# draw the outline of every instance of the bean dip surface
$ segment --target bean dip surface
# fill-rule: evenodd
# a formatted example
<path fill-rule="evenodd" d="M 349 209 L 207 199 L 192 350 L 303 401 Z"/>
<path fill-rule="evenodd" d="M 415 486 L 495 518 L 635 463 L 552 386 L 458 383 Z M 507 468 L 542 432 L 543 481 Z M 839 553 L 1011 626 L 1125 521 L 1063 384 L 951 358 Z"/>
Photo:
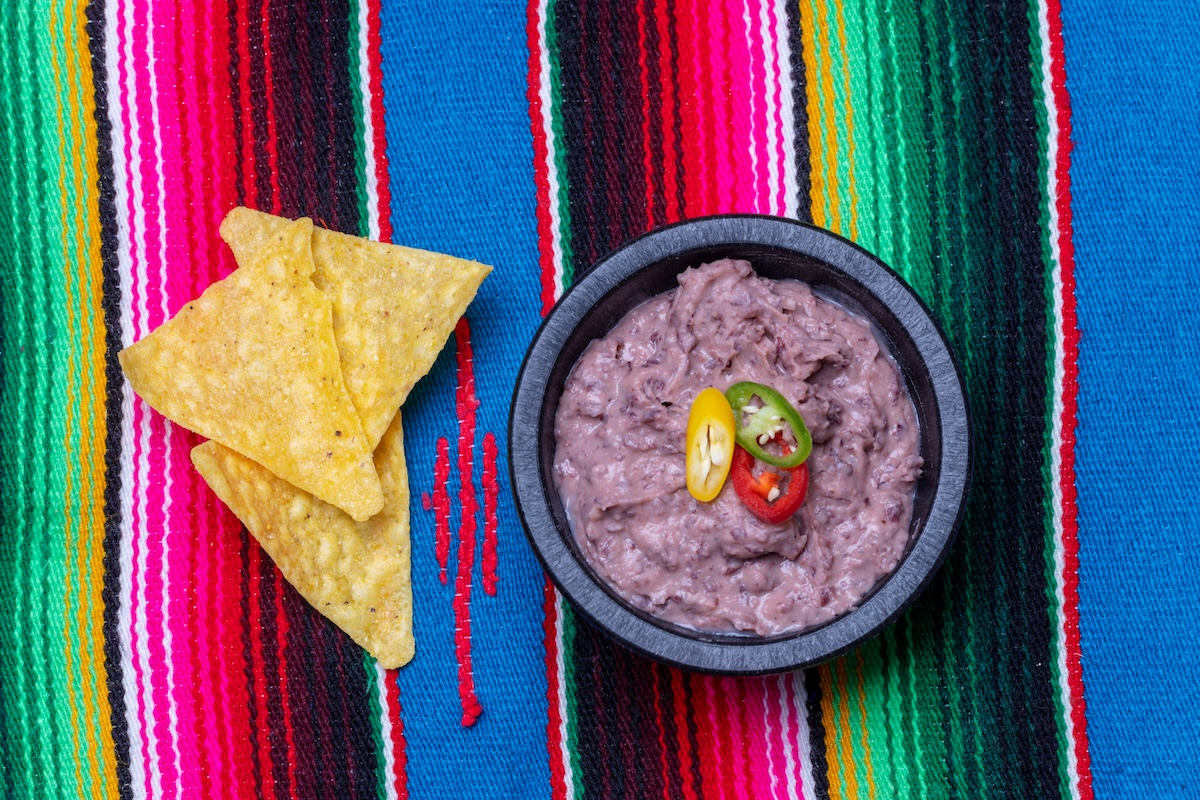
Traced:
<path fill-rule="evenodd" d="M 668 621 L 703 630 L 751 632 L 766 636 L 803 629 L 829 620 L 852 608 L 878 581 L 895 569 L 908 541 L 914 487 L 921 470 L 915 409 L 898 373 L 865 320 L 816 295 L 802 282 L 759 279 L 746 261 L 724 260 L 683 271 L 678 288 L 650 300 L 627 314 L 608 335 L 589 344 L 567 380 L 555 420 L 555 479 L 580 549 L 598 574 L 632 605 Z M 729 481 L 711 503 L 698 502 L 686 489 L 684 440 L 692 399 L 708 385 L 721 390 L 747 379 L 779 390 L 801 414 L 813 439 L 808 496 L 797 514 L 780 525 L 765 524 L 742 505 Z"/>

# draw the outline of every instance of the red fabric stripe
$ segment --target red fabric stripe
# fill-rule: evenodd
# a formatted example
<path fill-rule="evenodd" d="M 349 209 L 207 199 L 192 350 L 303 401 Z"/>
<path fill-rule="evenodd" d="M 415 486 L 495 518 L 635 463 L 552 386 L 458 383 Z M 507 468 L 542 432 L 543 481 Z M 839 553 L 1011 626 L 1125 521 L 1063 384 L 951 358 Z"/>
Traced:
<path fill-rule="evenodd" d="M 712 679 L 698 674 L 688 674 L 692 692 L 692 710 L 696 726 L 696 761 L 699 767 L 701 782 L 701 792 L 704 797 L 726 797 L 725 782 L 722 777 L 723 765 L 718 763 L 720 757 L 716 717 L 708 696 L 710 689 L 707 683 Z"/>
<path fill-rule="evenodd" d="M 707 199 L 710 193 L 708 167 L 714 157 L 707 145 L 710 137 L 705 126 L 711 124 L 705 113 L 707 103 L 694 101 L 689 107 L 680 109 L 682 119 L 680 147 L 683 167 L 684 205 L 680 210 L 680 218 L 689 218 L 709 213 Z M 698 39 L 703 39 L 704 35 L 694 29 L 695 22 L 706 15 L 689 0 L 679 0 L 675 18 L 675 31 L 679 61 L 678 67 L 679 93 L 680 98 L 699 98 L 706 88 L 696 80 L 697 72 L 703 75 L 705 67 L 701 62 Z"/>
<path fill-rule="evenodd" d="M 552 222 L 549 211 L 550 193 L 548 158 L 548 145 L 544 127 L 542 102 L 539 92 L 542 81 L 550 81 L 550 76 L 541 74 L 541 52 L 545 45 L 541 38 L 538 10 L 539 0 L 529 0 L 526 29 L 529 54 L 529 72 L 526 95 L 529 108 L 534 154 L 533 162 L 536 192 L 536 208 L 541 286 L 542 314 L 547 314 L 556 301 Z"/>
<path fill-rule="evenodd" d="M 636 7 L 638 22 L 638 55 L 641 84 L 642 108 L 642 121 L 643 158 L 645 189 L 645 210 L 646 216 L 645 229 L 650 230 L 655 226 L 654 211 L 654 200 L 656 189 L 653 165 L 653 150 L 651 142 L 650 109 L 650 92 L 648 68 L 647 37 L 647 20 L 645 0 L 638 0 Z"/>
<path fill-rule="evenodd" d="M 653 678 L 655 719 L 658 732 L 658 740 L 664 800 L 671 800 L 670 793 L 671 786 L 668 761 L 668 747 L 662 700 L 663 693 L 662 686 L 662 669 L 659 664 L 651 662 L 649 666 L 652 678 Z"/>
<path fill-rule="evenodd" d="M 390 183 L 388 169 L 386 122 L 382 76 L 380 0 L 364 0 L 367 4 L 367 48 L 368 72 L 376 172 L 380 239 L 385 242 L 391 242 L 392 238 Z"/>
<path fill-rule="evenodd" d="M 483 450 L 484 460 L 482 482 L 484 494 L 484 525 L 485 531 L 482 554 L 483 584 L 485 593 L 493 597 L 497 591 L 498 543 L 498 522 L 497 513 L 499 493 L 499 486 L 496 463 L 498 452 L 494 434 L 488 431 L 483 439 Z"/>
<path fill-rule="evenodd" d="M 666 6 L 666 0 L 656 0 L 653 6 L 658 37 L 658 58 L 662 109 L 661 113 L 663 173 L 662 190 L 665 196 L 666 222 L 674 222 L 679 220 L 681 212 L 678 201 L 677 160 L 677 144 L 675 133 L 676 108 L 673 90 L 675 77 L 671 49 L 673 32 Z"/>
<path fill-rule="evenodd" d="M 281 213 L 281 198 L 279 182 L 278 145 L 274 96 L 274 86 L 269 18 L 270 14 L 270 0 L 262 0 L 261 23 L 263 62 L 267 127 L 267 145 L 269 177 L 272 190 L 271 211 L 276 214 Z"/>
<path fill-rule="evenodd" d="M 205 528 L 213 541 L 215 574 L 213 589 L 215 636 L 208 650 L 218 712 L 224 716 L 219 739 L 224 756 L 219 766 L 227 772 L 229 784 L 228 796 L 254 796 L 256 784 L 256 745 L 252 740 L 257 732 L 250 719 L 258 698 L 251 694 L 247 673 L 253 673 L 253 659 L 245 644 L 257 640 L 257 632 L 252 630 L 241 600 L 247 568 L 240 555 L 247 534 L 232 513 L 205 488 L 202 495 L 209 499 L 201 504 L 214 511 L 215 523 Z M 216 16 L 208 16 L 213 10 L 212 4 L 202 3 L 206 15 L 202 29 L 212 33 L 196 40 L 205 47 L 197 63 L 208 66 L 213 84 L 205 95 L 215 99 L 210 104 L 201 104 L 204 122 L 201 129 L 212 134 L 209 143 L 213 154 L 240 153 L 243 177 L 254 165 L 253 143 L 246 127 L 252 125 L 248 107 L 249 84 L 248 51 L 244 7 L 235 8 L 226 4 Z M 214 256 L 211 260 L 218 277 L 228 274 L 235 266 L 230 250 L 218 243 L 217 230 L 226 210 L 236 203 L 240 192 L 249 199 L 245 178 L 239 188 L 233 171 L 214 170 L 204 178 L 214 184 L 208 222 L 208 238 L 214 242 Z M 233 118 L 236 105 L 241 116 L 241 142 L 237 137 Z M 236 34 L 227 23 L 231 17 L 238 23 Z M 234 69 L 235 52 L 238 68 Z"/>
<path fill-rule="evenodd" d="M 476 396 L 469 322 L 463 316 L 455 328 L 457 372 L 456 411 L 459 423 L 458 464 L 460 479 L 459 497 L 461 512 L 455 593 L 453 604 L 455 616 L 455 650 L 458 663 L 458 678 L 463 727 L 473 725 L 483 711 L 475 692 L 471 656 L 471 623 L 470 612 L 471 574 L 474 563 L 477 504 L 473 479 L 473 453 L 477 411 L 479 402 Z"/>
<path fill-rule="evenodd" d="M 248 5 L 239 3 L 236 7 L 237 35 L 238 93 L 242 139 L 241 144 L 241 163 L 243 179 L 242 194 L 244 204 L 255 209 L 258 205 L 257 182 L 254 177 L 257 173 L 253 112 L 250 84 L 251 67 L 250 62 Z"/>
<path fill-rule="evenodd" d="M 1077 495 L 1075 481 L 1075 449 L 1077 414 L 1079 332 L 1076 308 L 1072 217 L 1070 184 L 1071 106 L 1067 88 L 1060 0 L 1047 0 L 1047 10 L 1049 27 L 1053 100 L 1058 112 L 1058 151 L 1049 156 L 1055 160 L 1058 190 L 1059 240 L 1063 303 L 1064 361 L 1062 438 L 1060 483 L 1063 491 L 1063 523 L 1065 619 L 1064 623 L 1072 721 L 1075 739 L 1073 744 L 1078 765 L 1080 796 L 1086 800 L 1093 797 L 1087 730 L 1086 705 L 1082 672 L 1079 623 Z"/>
<path fill-rule="evenodd" d="M 271 571 L 274 579 L 274 609 L 276 633 L 277 685 L 286 753 L 287 797 L 295 796 L 296 782 L 295 775 L 296 751 L 289 699 L 286 652 L 289 627 L 289 619 L 283 605 L 284 585 L 281 573 L 272 565 Z M 281 213 L 281 195 L 279 181 L 279 155 L 276 129 L 271 37 L 270 32 L 270 0 L 263 0 L 261 24 L 263 68 L 267 114 L 267 150 L 270 183 L 272 190 L 271 204 L 273 213 Z M 260 718 L 259 725 L 267 728 L 270 715 Z M 261 557 L 261 550 L 255 545 L 254 550 Z"/>
<path fill-rule="evenodd" d="M 677 669 L 669 669 L 673 687 L 674 707 L 681 779 L 685 800 L 697 800 L 697 786 L 695 785 L 693 764 L 694 754 L 691 749 L 688 729 L 689 709 L 685 687 L 685 674 Z"/>
<path fill-rule="evenodd" d="M 284 608 L 284 597 L 285 587 L 281 571 L 273 568 L 275 595 L 275 610 L 277 630 L 277 638 L 276 642 L 278 663 L 277 672 L 285 740 L 288 760 L 287 765 L 288 786 L 287 791 L 289 797 L 295 797 L 297 784 L 295 772 L 297 758 L 294 731 L 292 724 L 287 671 L 287 646 L 290 624 L 288 616 Z"/>
<path fill-rule="evenodd" d="M 396 670 L 385 672 L 385 683 L 387 706 L 387 712 L 391 721 L 391 745 L 393 749 L 395 777 L 395 789 L 399 800 L 408 800 L 407 781 L 407 759 L 402 710 Z"/>
<path fill-rule="evenodd" d="M 557 613 L 555 591 L 550 579 L 546 578 L 544 586 L 544 620 L 543 624 L 546 659 L 548 712 L 547 729 L 547 747 L 551 777 L 551 790 L 553 800 L 560 800 L 566 797 L 566 789 L 565 766 L 563 762 L 563 743 L 561 735 L 562 711 L 559 705 L 558 686 L 563 677 L 558 670 Z"/>
<path fill-rule="evenodd" d="M 734 751 L 734 742 L 741 740 L 742 734 L 739 717 L 741 707 L 731 708 L 729 694 L 733 681 L 728 678 L 709 677 L 706 680 L 713 695 L 713 732 L 719 758 L 719 772 L 722 788 L 722 796 L 730 799 L 739 797 L 737 785 L 739 774 L 737 761 Z"/>
<path fill-rule="evenodd" d="M 276 797 L 271 750 L 267 682 L 264 653 L 264 637 L 261 602 L 262 551 L 257 543 L 252 541 L 248 544 L 249 603 L 251 658 L 255 712 L 254 734 L 257 740 L 257 780 L 261 782 L 259 794 L 263 797 Z"/>

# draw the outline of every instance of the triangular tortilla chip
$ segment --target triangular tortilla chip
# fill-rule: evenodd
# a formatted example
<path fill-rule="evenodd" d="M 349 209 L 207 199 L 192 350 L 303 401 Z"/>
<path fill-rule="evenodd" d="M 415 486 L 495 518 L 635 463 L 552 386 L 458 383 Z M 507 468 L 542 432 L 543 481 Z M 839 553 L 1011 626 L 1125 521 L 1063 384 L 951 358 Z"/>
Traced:
<path fill-rule="evenodd" d="M 285 482 L 256 463 L 212 441 L 192 449 L 191 460 L 212 489 L 249 529 L 289 582 L 314 607 L 374 656 L 385 669 L 399 668 L 414 656 L 409 530 L 409 492 L 400 418 L 398 414 L 382 439 L 374 456 L 386 499 L 383 509 L 367 522 L 354 522 L 348 515 Z"/>
<path fill-rule="evenodd" d="M 428 372 L 491 267 L 483 264 L 431 252 L 377 242 L 317 228 L 313 232 L 314 282 L 332 302 L 334 325 L 345 380 L 372 446 L 377 442 L 416 382 Z"/>
<path fill-rule="evenodd" d="M 240 267 L 146 337 L 119 353 L 119 361 L 134 390 L 151 406 L 175 422 L 253 459 L 284 479 L 351 514 L 356 519 L 366 519 L 383 507 L 383 493 L 371 457 L 372 447 L 345 386 L 333 329 L 330 301 L 312 283 L 311 220 L 303 219 L 294 222 L 235 208 L 221 225 L 221 234 L 234 251 Z"/>

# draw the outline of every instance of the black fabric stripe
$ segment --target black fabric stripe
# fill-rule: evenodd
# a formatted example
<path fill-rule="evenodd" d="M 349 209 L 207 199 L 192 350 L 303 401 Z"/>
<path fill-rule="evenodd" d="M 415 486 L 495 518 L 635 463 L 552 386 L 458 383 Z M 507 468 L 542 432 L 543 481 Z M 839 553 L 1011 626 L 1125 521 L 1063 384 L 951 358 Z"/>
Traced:
<path fill-rule="evenodd" d="M 329 144 L 324 129 L 319 142 L 317 128 L 329 112 L 326 108 L 313 102 L 311 87 L 315 76 L 310 49 L 314 48 L 315 31 L 311 30 L 311 19 L 306 18 L 313 4 L 299 0 L 294 0 L 286 5 L 275 1 L 269 8 L 271 36 L 272 84 L 268 89 L 272 92 L 276 122 L 276 140 L 280 214 L 291 218 L 325 212 L 329 207 L 329 188 L 320 181 L 312 179 L 315 174 L 314 151 Z"/>
<path fill-rule="evenodd" d="M 271 776 L 274 786 L 274 797 L 289 797 L 289 777 L 288 773 L 289 755 L 286 731 L 283 724 L 284 712 L 280 679 L 279 647 L 280 635 L 276 609 L 276 578 L 274 565 L 265 553 L 259 553 L 259 588 L 258 603 L 262 621 L 260 634 L 262 647 L 267 719 L 259 722 L 268 726 L 267 741 L 271 763 Z M 252 543 L 250 547 L 258 547 L 257 543 Z"/>
<path fill-rule="evenodd" d="M 819 672 L 816 668 L 804 670 L 802 684 L 806 695 L 805 702 L 809 732 L 809 743 L 815 795 L 819 798 L 829 798 L 828 765 L 825 748 L 825 722 L 822 709 L 822 689 Z"/>
<path fill-rule="evenodd" d="M 695 714 L 691 712 L 694 708 L 694 702 L 692 686 L 692 673 L 682 672 L 682 684 L 684 688 L 685 706 L 688 710 L 686 717 L 687 726 L 688 744 L 692 756 L 691 763 L 691 779 L 695 794 L 699 797 L 705 797 L 705 791 L 700 764 L 701 757 L 698 744 L 698 735 Z"/>
<path fill-rule="evenodd" d="M 799 3 L 786 3 L 788 36 L 790 59 L 789 67 L 792 84 L 792 101 L 793 105 L 795 166 L 797 189 L 797 200 L 796 213 L 798 220 L 812 223 L 811 188 L 811 152 L 808 135 L 807 96 L 806 73 L 803 58 L 803 45 L 800 18 Z"/>
<path fill-rule="evenodd" d="M 360 224 L 357 194 L 356 135 L 356 104 L 352 102 L 349 66 L 349 4 L 338 0 L 294 0 L 273 3 L 268 10 L 271 34 L 272 82 L 268 88 L 260 81 L 252 83 L 272 92 L 276 121 L 278 204 L 283 216 L 309 216 L 320 226 L 357 234 Z M 282 619 L 288 626 L 284 654 L 296 787 L 301 796 L 374 797 L 377 765 L 371 691 L 360 648 L 301 598 L 290 586 L 283 584 Z M 287 748 L 277 676 L 275 568 L 264 558 L 263 610 L 266 663 L 269 691 L 272 758 L 279 791 L 287 786 Z M 269 160 L 259 162 L 259 176 L 269 175 Z M 266 140 L 266 127 L 257 130 L 256 145 Z M 331 182 L 315 178 L 327 174 L 338 176 Z"/>
<path fill-rule="evenodd" d="M 266 52 L 263 37 L 263 9 L 261 4 L 245 0 L 247 4 L 247 17 L 248 63 L 243 68 L 248 71 L 249 79 L 251 118 L 254 134 L 253 148 L 256 167 L 254 178 L 258 209 L 269 212 L 274 211 L 276 201 L 272 185 L 271 162 L 268 150 L 269 134 L 268 107 L 265 101 L 267 93 L 265 61 Z M 272 51 L 272 73 L 277 70 L 275 53 Z"/>
<path fill-rule="evenodd" d="M 679 733 L 674 712 L 676 700 L 671 671 L 665 666 L 655 664 L 654 668 L 662 711 L 663 723 L 663 750 L 661 755 L 665 758 L 667 766 L 666 791 L 669 798 L 683 797 L 683 779 L 677 743 Z"/>
<path fill-rule="evenodd" d="M 102 274 L 101 285 L 105 332 L 106 419 L 103 559 L 104 575 L 102 587 L 104 652 L 107 692 L 110 711 L 110 729 L 114 745 L 117 788 L 120 798 L 131 798 L 130 743 L 125 711 L 118 617 L 120 608 L 121 476 L 122 391 L 123 376 L 116 356 L 121 348 L 120 283 L 112 133 L 109 117 L 105 52 L 105 8 L 103 0 L 90 0 L 86 8 L 86 23 L 93 76 L 94 116 L 97 140 L 97 188 Z"/>
<path fill-rule="evenodd" d="M 667 168 L 674 168 L 676 189 L 676 203 L 679 219 L 686 218 L 683 151 L 682 116 L 679 112 L 682 102 L 680 96 L 678 43 L 675 33 L 675 25 L 668 25 L 671 63 L 672 95 L 675 105 L 675 112 L 673 116 L 673 133 L 675 145 L 675 162 Z M 666 0 L 668 20 L 675 20 L 675 0 Z"/>
<path fill-rule="evenodd" d="M 583 34 L 590 24 L 587 3 L 560 1 L 555 4 L 554 22 L 556 29 L 560 64 L 565 161 L 568 192 L 567 200 L 572 222 L 571 238 L 577 280 L 596 260 L 600 252 L 595 240 L 601 216 L 608 210 L 600 207 L 604 199 L 599 195 L 590 198 L 581 191 L 582 187 L 592 187 L 597 183 L 592 171 L 594 166 L 587 153 L 595 146 L 591 105 L 590 76 L 596 70 L 587 63 L 591 54 L 584 49 Z"/>
<path fill-rule="evenodd" d="M 1040 455 L 1045 437 L 1047 322 L 1041 220 L 1041 185 L 1034 88 L 1029 66 L 1030 36 L 1027 7 L 1022 3 L 1008 1 L 995 5 L 983 4 L 995 29 L 1001 31 L 1001 69 L 991 76 L 997 83 L 997 94 L 1010 100 L 994 110 L 1003 117 L 1004 139 L 1000 153 L 1020 154 L 1022 158 L 994 159 L 1010 168 L 1002 183 L 1006 195 L 995 198 L 1002 226 L 999 238 L 1006 248 L 1004 263 L 1019 267 L 1020 281 L 1002 277 L 1003 284 L 1014 296 L 1016 311 L 1003 320 L 1005 330 L 999 341 L 1015 348 L 1008 365 L 1016 367 L 1012 382 L 993 386 L 1014 386 L 1020 390 L 1006 395 L 1015 399 L 1015 411 L 1008 409 L 1001 420 L 1003 428 L 995 455 L 1001 461 L 1007 453 L 1018 481 L 1016 495 L 1002 498 L 1018 517 L 1010 531 L 1018 535 L 1019 547 L 1008 556 L 1015 560 L 1013 585 L 1020 597 L 1015 625 L 1021 633 L 1020 670 L 1015 669 L 1018 660 L 1013 658 L 1009 682 L 1024 702 L 1024 718 L 1013 737 L 1024 744 L 1022 766 L 1029 793 L 1035 796 L 1050 796 L 1059 789 L 1057 735 L 1049 655 L 1052 651 L 1051 619 L 1047 609 L 1044 551 L 1047 500 L 1042 480 Z"/>
<path fill-rule="evenodd" d="M 266 724 L 265 720 L 258 720 L 258 691 L 253 662 L 253 645 L 250 621 L 247 617 L 241 631 L 241 636 L 243 667 L 247 682 L 248 708 L 248 722 L 249 730 L 257 734 L 260 724 Z M 251 607 L 249 555 L 251 546 L 251 537 L 244 527 L 241 530 L 241 545 L 239 549 L 240 571 L 242 578 L 240 585 L 240 595 L 241 607 L 249 613 Z M 249 740 L 256 794 L 260 798 L 264 797 L 262 759 L 258 735 L 250 735 Z"/>
<path fill-rule="evenodd" d="M 228 0 L 227 16 L 229 37 L 229 74 L 234 145 L 237 157 L 231 159 L 235 171 L 237 199 L 238 205 L 246 205 L 246 176 L 241 157 L 244 127 L 245 122 L 242 117 L 242 99 L 240 89 L 240 74 L 242 67 L 238 47 L 238 25 L 237 0 Z"/>
<path fill-rule="evenodd" d="M 315 103 L 330 110 L 328 124 L 331 146 L 318 155 L 318 169 L 323 163 L 328 172 L 333 202 L 330 216 L 327 221 L 330 228 L 356 234 L 362 221 L 360 214 L 357 170 L 360 126 L 352 82 L 358 79 L 351 72 L 350 51 L 358 46 L 356 41 L 351 41 L 350 18 L 352 12 L 349 0 L 323 0 L 320 4 L 322 39 L 324 45 L 323 80 L 314 99 Z"/>

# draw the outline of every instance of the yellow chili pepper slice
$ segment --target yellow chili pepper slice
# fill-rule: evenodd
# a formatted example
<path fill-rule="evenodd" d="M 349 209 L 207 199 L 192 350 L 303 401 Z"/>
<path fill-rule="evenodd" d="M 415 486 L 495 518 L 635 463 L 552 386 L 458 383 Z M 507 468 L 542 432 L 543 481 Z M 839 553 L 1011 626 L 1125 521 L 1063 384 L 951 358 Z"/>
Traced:
<path fill-rule="evenodd" d="M 712 501 L 718 495 L 726 480 L 731 467 L 735 438 L 735 422 L 732 408 L 722 392 L 710 387 L 700 392 L 691 406 L 686 436 L 686 477 L 688 490 L 700 502 Z"/>

